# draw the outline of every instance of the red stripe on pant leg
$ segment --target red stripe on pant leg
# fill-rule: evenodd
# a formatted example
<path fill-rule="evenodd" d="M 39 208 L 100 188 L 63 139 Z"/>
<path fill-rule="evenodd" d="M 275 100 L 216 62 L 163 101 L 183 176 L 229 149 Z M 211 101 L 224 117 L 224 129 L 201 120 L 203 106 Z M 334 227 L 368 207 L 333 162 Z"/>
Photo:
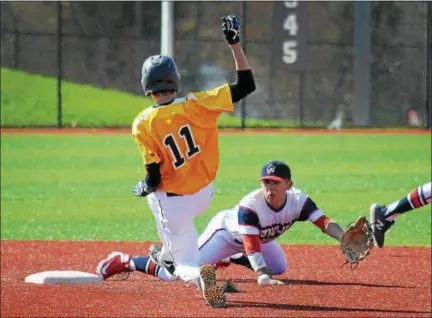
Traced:
<path fill-rule="evenodd" d="M 155 274 L 156 264 L 151 260 L 149 260 L 150 262 L 148 270 L 148 274 L 151 275 L 155 276 Z"/>
<path fill-rule="evenodd" d="M 413 204 L 415 208 L 418 208 L 422 206 L 419 196 L 417 188 L 410 193 L 410 197 Z"/>

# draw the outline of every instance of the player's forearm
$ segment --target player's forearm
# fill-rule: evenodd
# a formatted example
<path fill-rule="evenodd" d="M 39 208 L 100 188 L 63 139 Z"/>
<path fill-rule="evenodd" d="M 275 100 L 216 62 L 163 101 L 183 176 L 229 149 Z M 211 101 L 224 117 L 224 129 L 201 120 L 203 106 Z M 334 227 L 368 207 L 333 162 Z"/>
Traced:
<path fill-rule="evenodd" d="M 230 46 L 233 56 L 235 63 L 237 72 L 238 71 L 247 70 L 251 69 L 251 67 L 243 50 L 240 44 L 238 43 L 236 44 L 230 45 Z"/>
<path fill-rule="evenodd" d="M 333 221 L 330 221 L 326 226 L 324 230 L 325 233 L 331 237 L 339 241 L 341 241 L 344 232 L 340 226 L 339 225 L 339 224 Z"/>

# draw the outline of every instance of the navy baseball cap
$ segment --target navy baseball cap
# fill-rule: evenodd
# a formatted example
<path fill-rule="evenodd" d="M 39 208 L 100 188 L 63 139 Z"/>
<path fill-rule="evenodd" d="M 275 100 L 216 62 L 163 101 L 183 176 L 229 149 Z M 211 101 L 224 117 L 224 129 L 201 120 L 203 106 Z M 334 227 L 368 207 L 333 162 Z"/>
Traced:
<path fill-rule="evenodd" d="M 273 160 L 263 166 L 261 172 L 261 178 L 258 180 L 274 180 L 276 181 L 291 180 L 291 173 L 290 169 L 288 165 L 281 161 L 275 160 Z"/>

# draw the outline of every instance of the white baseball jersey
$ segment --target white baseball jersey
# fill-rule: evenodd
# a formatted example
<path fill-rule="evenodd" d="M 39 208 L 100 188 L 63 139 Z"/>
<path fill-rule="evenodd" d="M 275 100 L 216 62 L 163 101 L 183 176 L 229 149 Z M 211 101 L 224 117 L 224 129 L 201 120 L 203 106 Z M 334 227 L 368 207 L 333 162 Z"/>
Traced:
<path fill-rule="evenodd" d="M 297 221 L 307 221 L 314 222 L 324 214 L 309 197 L 298 189 L 292 188 L 287 193 L 285 205 L 278 211 L 274 211 L 267 203 L 261 189 L 254 190 L 242 198 L 238 205 L 228 210 L 221 211 L 214 216 L 198 239 L 200 264 L 215 264 L 220 261 L 238 253 L 245 253 L 243 241 L 243 235 L 260 235 L 261 251 L 267 266 L 273 275 L 279 275 L 285 272 L 289 266 L 283 250 L 275 239 L 286 231 Z"/>
<path fill-rule="evenodd" d="M 253 235 L 259 235 L 262 243 L 266 243 L 275 239 L 286 231 L 297 221 L 307 221 L 314 222 L 324 214 L 308 196 L 296 188 L 292 188 L 287 191 L 286 201 L 284 206 L 278 210 L 275 210 L 270 207 L 265 199 L 262 189 L 258 189 L 248 194 L 241 200 L 239 204 L 232 209 L 227 211 L 224 220 L 224 228 L 230 232 L 238 242 L 243 242 L 242 235 L 246 234 Z"/>

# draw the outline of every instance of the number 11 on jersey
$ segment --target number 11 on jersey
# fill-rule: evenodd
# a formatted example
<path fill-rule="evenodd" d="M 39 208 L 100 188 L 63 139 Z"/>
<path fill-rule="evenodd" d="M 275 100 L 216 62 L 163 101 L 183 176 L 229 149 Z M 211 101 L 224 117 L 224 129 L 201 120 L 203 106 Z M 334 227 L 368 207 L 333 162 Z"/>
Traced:
<path fill-rule="evenodd" d="M 178 133 L 179 137 L 183 138 L 186 142 L 188 150 L 186 154 L 186 159 L 184 154 L 181 153 L 176 139 L 172 133 L 168 135 L 164 138 L 164 145 L 168 147 L 174 157 L 174 161 L 172 163 L 174 168 L 177 169 L 184 165 L 187 159 L 191 158 L 195 155 L 201 151 L 199 146 L 195 142 L 195 140 L 191 129 L 189 125 L 185 125 L 179 128 Z"/>

